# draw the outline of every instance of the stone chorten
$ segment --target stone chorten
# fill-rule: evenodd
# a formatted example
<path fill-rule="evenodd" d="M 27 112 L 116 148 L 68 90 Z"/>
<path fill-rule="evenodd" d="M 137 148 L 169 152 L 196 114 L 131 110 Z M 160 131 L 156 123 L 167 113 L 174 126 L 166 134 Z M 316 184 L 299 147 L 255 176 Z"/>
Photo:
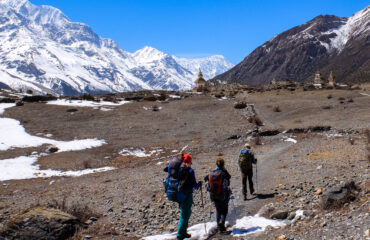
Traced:
<path fill-rule="evenodd" d="M 314 80 L 314 84 L 322 84 L 323 82 L 323 78 L 320 72 L 318 72 L 320 71 L 316 72 Z"/>
<path fill-rule="evenodd" d="M 195 81 L 195 83 L 196 87 L 192 90 L 196 92 L 201 92 L 205 90 L 206 88 L 206 81 L 203 76 L 203 74 L 200 69 L 199 72 L 198 77 Z"/>
<path fill-rule="evenodd" d="M 206 85 L 206 81 L 203 77 L 203 72 L 202 74 L 201 70 L 199 70 L 198 78 L 195 80 L 196 88 L 204 87 Z"/>
<path fill-rule="evenodd" d="M 271 82 L 272 85 L 276 85 L 277 83 L 277 81 L 275 77 L 274 77 Z"/>
<path fill-rule="evenodd" d="M 334 76 L 332 71 L 331 70 L 328 80 L 328 86 L 330 86 L 334 87 L 335 83 L 335 76 Z"/>

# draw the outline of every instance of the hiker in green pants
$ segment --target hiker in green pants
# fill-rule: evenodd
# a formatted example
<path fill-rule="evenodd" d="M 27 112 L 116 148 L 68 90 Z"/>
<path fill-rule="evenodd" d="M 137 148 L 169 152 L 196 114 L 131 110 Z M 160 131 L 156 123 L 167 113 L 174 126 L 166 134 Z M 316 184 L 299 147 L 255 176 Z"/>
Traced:
<path fill-rule="evenodd" d="M 193 202 L 193 196 L 192 194 L 188 194 L 183 202 L 179 204 L 180 208 L 180 217 L 178 229 L 177 238 L 178 239 L 190 238 L 192 236 L 191 235 L 187 233 L 188 224 L 191 214 L 191 210 Z"/>
<path fill-rule="evenodd" d="M 180 211 L 180 217 L 177 235 L 177 240 L 182 240 L 186 238 L 190 238 L 192 236 L 187 233 L 188 224 L 191 213 L 191 208 L 193 204 L 193 189 L 199 189 L 203 183 L 201 181 L 197 183 L 195 178 L 195 174 L 193 169 L 191 168 L 192 160 L 191 156 L 188 154 L 184 154 L 183 161 L 180 172 L 180 176 L 181 190 L 186 196 L 185 200 L 179 203 Z"/>

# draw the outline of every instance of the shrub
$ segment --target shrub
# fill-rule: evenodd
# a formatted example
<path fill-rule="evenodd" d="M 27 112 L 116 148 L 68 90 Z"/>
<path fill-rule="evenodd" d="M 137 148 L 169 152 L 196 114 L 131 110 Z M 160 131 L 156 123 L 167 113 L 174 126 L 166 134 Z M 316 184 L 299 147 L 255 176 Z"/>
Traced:
<path fill-rule="evenodd" d="M 31 94 L 32 95 L 33 94 L 33 90 L 28 89 L 26 92 L 27 94 Z"/>
<path fill-rule="evenodd" d="M 91 95 L 89 94 L 84 93 L 86 94 L 84 94 L 83 93 L 82 100 L 93 101 L 96 99 Z"/>
<path fill-rule="evenodd" d="M 42 96 L 40 95 L 37 95 L 33 96 L 26 96 L 22 98 L 22 101 L 25 102 L 40 102 L 47 101 L 56 100 L 57 98 L 51 95 Z"/>
<path fill-rule="evenodd" d="M 255 116 L 254 119 L 254 123 L 258 126 L 263 126 L 263 123 L 261 119 L 257 116 Z"/>
<path fill-rule="evenodd" d="M 244 102 L 239 102 L 235 104 L 234 107 L 236 109 L 243 109 L 247 107 L 247 104 Z"/>
<path fill-rule="evenodd" d="M 333 98 L 332 97 L 332 95 L 330 94 L 326 97 L 329 99 Z"/>
<path fill-rule="evenodd" d="M 92 167 L 91 168 L 91 164 L 88 160 L 84 160 L 83 163 L 84 170 L 85 169 L 91 169 Z"/>
<path fill-rule="evenodd" d="M 159 101 L 165 101 L 167 98 L 166 94 L 163 93 L 162 92 L 158 98 Z"/>
<path fill-rule="evenodd" d="M 281 112 L 281 110 L 279 106 L 275 106 L 273 109 L 274 112 Z"/>
<path fill-rule="evenodd" d="M 147 101 L 155 101 L 158 99 L 153 95 L 148 96 L 144 97 L 144 100 Z"/>
<path fill-rule="evenodd" d="M 159 111 L 159 107 L 157 105 L 153 105 L 152 107 L 152 111 Z"/>
<path fill-rule="evenodd" d="M 0 103 L 15 103 L 16 102 L 15 99 L 7 98 L 0 98 Z"/>

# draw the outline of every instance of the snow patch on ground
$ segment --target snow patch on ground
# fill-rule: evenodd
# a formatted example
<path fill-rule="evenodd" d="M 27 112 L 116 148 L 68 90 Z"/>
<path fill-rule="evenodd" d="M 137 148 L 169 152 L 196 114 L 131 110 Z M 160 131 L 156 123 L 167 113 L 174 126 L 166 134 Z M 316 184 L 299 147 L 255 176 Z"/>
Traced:
<path fill-rule="evenodd" d="M 57 99 L 59 100 L 50 101 L 46 104 L 54 105 L 65 106 L 85 107 L 90 107 L 109 106 L 119 106 L 125 104 L 130 102 L 128 101 L 121 101 L 117 103 L 110 102 L 106 101 L 102 101 L 98 102 L 83 100 L 73 100 L 61 99 Z"/>
<path fill-rule="evenodd" d="M 297 143 L 297 140 L 294 139 L 289 137 L 283 137 L 283 139 L 282 140 L 286 142 L 290 142 Z"/>
<path fill-rule="evenodd" d="M 16 106 L 16 104 L 14 103 L 1 103 L 0 106 L 0 114 L 3 114 L 5 111 L 5 109 L 10 108 Z"/>
<path fill-rule="evenodd" d="M 194 239 L 192 240 L 199 239 L 207 239 L 212 232 L 214 232 L 217 226 L 216 222 L 208 222 L 206 223 L 200 223 L 188 228 L 187 231 L 190 235 L 191 233 L 191 238 L 186 238 L 189 239 Z M 166 234 L 144 237 L 143 240 L 167 240 L 176 239 L 176 233 L 164 233 Z"/>
<path fill-rule="evenodd" d="M 154 149 L 150 151 L 147 151 L 143 148 L 136 148 L 130 147 L 132 148 L 127 148 L 123 149 L 118 153 L 123 156 L 128 156 L 141 157 L 139 158 L 145 157 L 149 157 L 153 155 L 153 154 L 157 155 L 164 151 L 163 150 L 159 148 L 154 148 Z"/>
<path fill-rule="evenodd" d="M 335 133 L 331 134 L 325 134 L 325 136 L 330 138 L 331 137 L 341 137 L 344 135 L 340 134 Z"/>
<path fill-rule="evenodd" d="M 88 139 L 68 141 L 59 141 L 47 138 L 45 138 L 29 135 L 31 134 L 26 133 L 24 128 L 19 121 L 13 119 L 7 118 L 0 118 L 0 150 L 3 151 L 13 148 L 19 147 L 20 148 L 35 147 L 40 146 L 44 144 L 51 144 L 59 148 L 59 152 L 72 151 L 76 151 L 101 146 L 106 143 L 105 140 L 92 139 Z"/>
<path fill-rule="evenodd" d="M 0 168 L 1 170 L 0 181 L 13 180 L 26 179 L 42 177 L 43 178 L 55 176 L 70 176 L 75 177 L 84 175 L 94 173 L 112 170 L 115 168 L 111 167 L 107 167 L 92 169 L 88 169 L 76 171 L 60 171 L 48 169 L 49 170 L 40 170 L 40 165 L 34 165 L 38 159 L 38 155 L 34 155 L 30 156 L 22 156 L 17 158 L 11 159 L 0 160 Z"/>
<path fill-rule="evenodd" d="M 285 226 L 285 223 L 282 221 L 269 219 L 262 217 L 257 214 L 258 215 L 252 216 L 246 216 L 240 219 L 236 220 L 236 224 L 232 227 L 232 235 L 238 237 L 262 231 L 264 231 L 267 226 L 270 226 L 276 228 L 280 227 Z"/>
<path fill-rule="evenodd" d="M 282 227 L 286 225 L 286 222 L 278 220 L 269 219 L 262 217 L 258 215 L 252 216 L 246 216 L 240 219 L 236 220 L 236 224 L 232 228 L 232 235 L 236 237 L 240 237 L 258 232 L 264 231 L 267 226 L 270 226 L 276 228 Z M 190 233 L 192 237 L 188 239 L 206 239 L 216 231 L 217 226 L 216 222 L 208 222 L 206 223 L 200 223 L 188 228 L 188 233 Z M 164 234 L 145 237 L 144 236 L 143 240 L 165 240 L 176 239 L 176 233 L 164 233 Z"/>
<path fill-rule="evenodd" d="M 370 94 L 364 93 L 360 93 L 361 95 L 366 96 L 370 96 Z"/>
<path fill-rule="evenodd" d="M 176 99 L 181 99 L 181 96 L 175 95 L 169 95 L 169 97 Z"/>

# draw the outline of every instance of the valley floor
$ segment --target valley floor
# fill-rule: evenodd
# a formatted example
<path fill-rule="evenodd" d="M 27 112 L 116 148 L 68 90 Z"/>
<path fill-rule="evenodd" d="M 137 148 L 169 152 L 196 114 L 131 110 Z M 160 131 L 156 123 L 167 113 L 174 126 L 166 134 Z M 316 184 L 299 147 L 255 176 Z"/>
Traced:
<path fill-rule="evenodd" d="M 370 188 L 368 140 L 366 136 L 366 129 L 370 129 L 370 90 L 366 86 L 357 90 L 324 90 L 304 91 L 300 89 L 293 91 L 283 89 L 259 92 L 234 89 L 206 94 L 174 93 L 181 97 L 168 97 L 169 101 L 132 101 L 123 105 L 99 107 L 58 106 L 42 103 L 26 103 L 22 106 L 7 108 L 0 118 L 17 119 L 31 136 L 47 136 L 59 141 L 71 141 L 77 139 L 98 139 L 107 142 L 101 146 L 79 151 L 70 151 L 42 154 L 47 152 L 48 145 L 20 148 L 13 148 L 0 152 L 0 159 L 11 159 L 38 153 L 37 163 L 41 170 L 77 171 L 105 167 L 114 167 L 114 170 L 84 175 L 77 177 L 60 176 L 2 181 L 0 187 L 0 228 L 8 225 L 12 217 L 38 206 L 60 208 L 66 211 L 73 209 L 83 209 L 85 221 L 93 216 L 98 219 L 76 235 L 76 239 L 134 239 L 163 233 L 176 231 L 179 214 L 176 204 L 168 202 L 164 194 L 162 180 L 167 176 L 163 171 L 167 161 L 183 150 L 193 155 L 193 167 L 199 181 L 215 167 L 216 159 L 221 156 L 225 159 L 227 168 L 232 176 L 231 183 L 234 199 L 230 202 L 229 220 L 233 223 L 237 219 L 259 213 L 267 218 L 278 211 L 290 214 L 303 209 L 303 215 L 293 221 L 286 220 L 286 226 L 278 229 L 268 228 L 264 231 L 246 235 L 248 239 L 340 239 L 369 239 L 370 213 L 369 192 Z M 243 202 L 241 195 L 241 178 L 237 164 L 238 152 L 245 142 L 252 143 L 255 154 L 258 159 L 258 174 L 253 174 L 258 194 Z M 333 186 L 353 180 L 358 187 L 355 199 L 336 209 L 323 210 L 320 205 L 322 196 L 316 193 L 319 188 L 325 195 Z M 194 195 L 193 211 L 189 226 L 215 219 L 214 209 L 205 191 L 205 206 L 201 208 L 201 195 L 198 190 Z M 233 104 L 243 101 L 247 103 L 247 108 L 235 109 Z M 213 239 L 232 239 L 236 237 L 215 235 Z M 259 117 L 264 126 L 258 126 L 252 120 Z M 213 97 L 222 94 L 223 98 Z M 118 94 L 116 98 L 125 98 Z"/>

